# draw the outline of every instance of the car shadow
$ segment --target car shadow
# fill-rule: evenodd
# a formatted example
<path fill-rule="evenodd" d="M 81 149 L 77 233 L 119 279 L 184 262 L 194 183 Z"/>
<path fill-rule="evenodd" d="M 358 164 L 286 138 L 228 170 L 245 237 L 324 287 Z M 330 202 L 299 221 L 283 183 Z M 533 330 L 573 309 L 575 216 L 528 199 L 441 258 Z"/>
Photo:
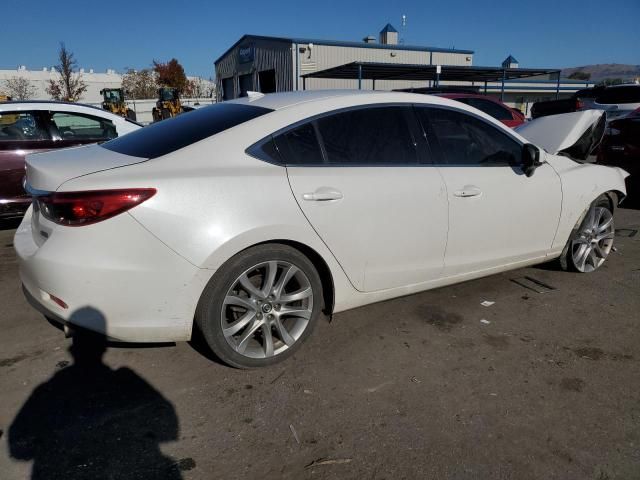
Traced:
<path fill-rule="evenodd" d="M 182 479 L 179 462 L 161 453 L 161 443 L 177 441 L 179 437 L 179 421 L 173 405 L 145 380 L 131 369 L 126 367 L 112 369 L 101 361 L 108 347 L 106 336 L 84 330 L 76 330 L 69 350 L 74 363 L 58 362 L 59 370 L 48 380 L 36 387 L 11 424 L 8 434 L 10 457 L 20 460 L 33 462 L 31 479 Z M 94 309 L 86 307 L 71 315 L 90 315 L 103 323 L 97 327 L 104 327 L 105 318 Z"/>

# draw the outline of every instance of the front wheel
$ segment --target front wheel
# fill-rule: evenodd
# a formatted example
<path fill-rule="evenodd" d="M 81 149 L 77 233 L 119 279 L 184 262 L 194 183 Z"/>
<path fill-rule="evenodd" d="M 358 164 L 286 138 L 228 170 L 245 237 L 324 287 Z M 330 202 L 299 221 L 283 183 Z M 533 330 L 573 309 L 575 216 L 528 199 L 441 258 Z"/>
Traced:
<path fill-rule="evenodd" d="M 289 246 L 273 244 L 253 247 L 242 252 L 228 261 L 216 272 L 203 293 L 196 312 L 196 322 L 210 348 L 225 363 L 240 368 L 252 368 L 266 366 L 280 361 L 292 354 L 311 333 L 321 314 L 322 304 L 322 285 L 316 269 L 306 256 Z"/>
<path fill-rule="evenodd" d="M 576 271 L 583 273 L 593 272 L 603 264 L 611 251 L 613 244 L 615 231 L 613 213 L 609 200 L 606 196 L 602 196 L 592 203 L 581 224 L 573 234 L 564 251 L 561 260 L 562 264 Z"/>

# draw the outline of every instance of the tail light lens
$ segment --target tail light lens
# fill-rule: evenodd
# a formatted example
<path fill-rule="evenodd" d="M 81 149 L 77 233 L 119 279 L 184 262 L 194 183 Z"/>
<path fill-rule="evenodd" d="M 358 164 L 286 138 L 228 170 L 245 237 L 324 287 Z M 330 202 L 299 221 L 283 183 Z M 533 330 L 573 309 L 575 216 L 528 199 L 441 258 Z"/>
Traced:
<path fill-rule="evenodd" d="M 100 222 L 124 212 L 149 199 L 156 193 L 156 189 L 150 188 L 138 188 L 134 189 L 122 189 L 91 191 L 53 193 L 49 195 L 38 197 L 38 204 L 41 212 L 44 217 L 60 225 L 71 226 L 82 226 Z"/>
<path fill-rule="evenodd" d="M 583 109 L 585 105 L 584 104 L 580 99 L 576 99 L 576 102 L 575 107 L 576 111 L 579 111 Z"/>

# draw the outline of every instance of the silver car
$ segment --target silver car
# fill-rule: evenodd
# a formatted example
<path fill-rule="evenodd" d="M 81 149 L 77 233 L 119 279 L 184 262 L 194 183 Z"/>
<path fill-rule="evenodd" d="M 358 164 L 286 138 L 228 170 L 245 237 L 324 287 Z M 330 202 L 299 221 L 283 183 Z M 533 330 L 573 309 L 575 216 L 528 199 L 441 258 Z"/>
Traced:
<path fill-rule="evenodd" d="M 596 109 L 605 111 L 607 116 L 607 121 L 609 121 L 626 116 L 640 107 L 640 85 L 636 84 L 620 85 L 610 86 L 603 89 L 594 96 L 587 96 L 579 98 L 582 104 L 581 110 Z"/>

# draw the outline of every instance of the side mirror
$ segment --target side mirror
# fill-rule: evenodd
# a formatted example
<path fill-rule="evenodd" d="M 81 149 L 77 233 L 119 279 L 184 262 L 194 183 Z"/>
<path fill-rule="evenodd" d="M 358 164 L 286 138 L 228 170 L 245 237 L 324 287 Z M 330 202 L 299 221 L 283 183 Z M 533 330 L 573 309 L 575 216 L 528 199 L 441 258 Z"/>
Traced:
<path fill-rule="evenodd" d="M 522 157 L 522 167 L 523 171 L 527 177 L 531 177 L 535 171 L 541 164 L 539 160 L 540 152 L 538 148 L 532 144 L 526 144 L 523 146 Z"/>

